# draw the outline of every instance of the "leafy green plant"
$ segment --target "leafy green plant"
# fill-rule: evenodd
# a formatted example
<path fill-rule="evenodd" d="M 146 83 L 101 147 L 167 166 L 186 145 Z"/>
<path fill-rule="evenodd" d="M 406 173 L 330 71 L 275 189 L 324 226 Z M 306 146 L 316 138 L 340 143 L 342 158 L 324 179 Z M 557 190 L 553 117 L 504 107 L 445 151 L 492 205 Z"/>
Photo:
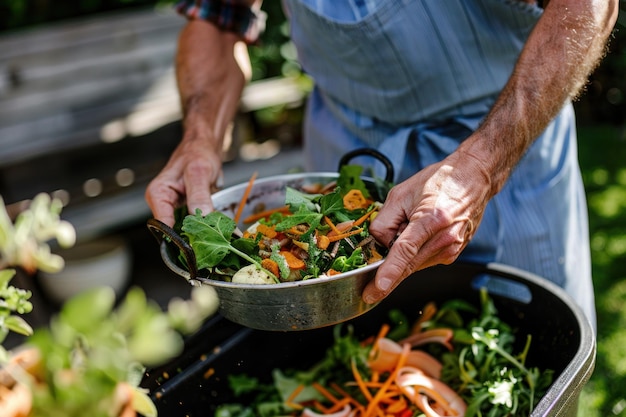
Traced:
<path fill-rule="evenodd" d="M 12 269 L 0 270 L 0 364 L 5 363 L 8 359 L 8 353 L 5 348 L 1 346 L 10 331 L 27 336 L 31 335 L 33 331 L 32 328 L 20 315 L 28 313 L 32 311 L 32 304 L 29 300 L 32 295 L 30 291 L 22 289 L 9 285 L 9 281 L 15 276 L 16 271 Z"/>
<path fill-rule="evenodd" d="M 62 269 L 65 261 L 59 256 L 52 253 L 47 242 L 53 239 L 57 240 L 61 247 L 71 247 L 75 242 L 76 237 L 74 227 L 68 222 L 60 219 L 60 215 L 62 208 L 62 202 L 57 199 L 51 199 L 48 194 L 41 193 L 34 198 L 27 209 L 18 214 L 14 222 L 10 219 L 3 201 L 0 196 L 0 269 L 12 266 L 19 266 L 29 273 L 39 270 L 51 272 L 56 272 Z"/>
<path fill-rule="evenodd" d="M 103 416 L 134 415 L 136 411 L 146 417 L 157 416 L 157 411 L 151 400 L 139 386 L 146 367 L 160 365 L 180 353 L 183 347 L 183 336 L 197 330 L 205 319 L 217 311 L 218 301 L 214 288 L 206 287 L 193 287 L 189 301 L 173 297 L 165 311 L 148 299 L 140 287 L 131 288 L 117 306 L 115 293 L 111 287 L 102 287 L 84 292 L 66 302 L 47 328 L 34 329 L 20 316 L 33 310 L 29 291 L 8 285 L 17 272 L 7 266 L 20 267 L 31 273 L 37 270 L 57 271 L 63 268 L 64 260 L 50 251 L 47 241 L 54 238 L 64 246 L 73 245 L 76 233 L 70 224 L 60 219 L 61 203 L 41 193 L 32 202 L 29 208 L 20 213 L 13 224 L 0 199 L 0 267 L 5 269 L 0 271 L 0 343 L 12 331 L 28 336 L 25 343 L 13 352 L 0 348 L 0 410 L 8 415 L 27 415 L 35 417 L 60 416 Z M 11 413 L 16 401 L 7 400 L 7 395 L 17 392 L 21 392 L 19 411 Z"/>
<path fill-rule="evenodd" d="M 4 202 L 0 196 L 0 365 L 8 360 L 8 352 L 1 345 L 11 331 L 27 336 L 32 335 L 32 328 L 20 315 L 28 313 L 34 308 L 29 300 L 32 295 L 30 291 L 22 289 L 9 285 L 10 280 L 16 275 L 16 270 L 7 267 L 20 267 L 28 273 L 32 273 L 39 269 L 50 272 L 60 271 L 64 265 L 64 259 L 52 253 L 47 242 L 54 238 L 64 247 L 72 246 L 75 241 L 75 231 L 71 224 L 60 219 L 62 205 L 60 201 L 42 193 L 36 196 L 32 201 L 28 209 L 22 211 L 13 222 L 6 209 Z"/>
<path fill-rule="evenodd" d="M 156 408 L 144 391 L 138 388 L 146 367 L 160 365 L 181 352 L 183 347 L 182 335 L 197 330 L 203 319 L 215 312 L 217 307 L 215 292 L 212 287 L 195 287 L 190 300 L 175 299 L 171 301 L 167 311 L 163 312 L 157 304 L 147 300 L 142 288 L 132 288 L 116 309 L 113 289 L 103 287 L 81 293 L 64 304 L 59 315 L 52 320 L 49 328 L 36 329 L 25 346 L 33 347 L 39 352 L 41 359 L 38 372 L 28 384 L 32 387 L 33 397 L 32 416 L 109 416 L 116 406 L 115 395 L 120 385 L 127 387 L 126 395 L 130 397 L 133 408 L 144 416 L 157 416 Z"/>

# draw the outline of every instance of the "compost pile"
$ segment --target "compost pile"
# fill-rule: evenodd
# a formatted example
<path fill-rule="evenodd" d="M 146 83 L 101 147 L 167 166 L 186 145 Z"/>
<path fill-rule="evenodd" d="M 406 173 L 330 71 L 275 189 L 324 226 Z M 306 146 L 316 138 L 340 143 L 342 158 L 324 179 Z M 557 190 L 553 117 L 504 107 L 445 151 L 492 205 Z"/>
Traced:
<path fill-rule="evenodd" d="M 438 307 L 433 303 L 425 305 L 418 319 L 412 324 L 400 310 L 390 310 L 388 322 L 381 327 L 379 332 L 364 339 L 358 339 L 350 325 L 337 325 L 334 329 L 334 343 L 316 365 L 307 369 L 274 369 L 271 383 L 262 384 L 259 377 L 245 374 L 228 376 L 234 395 L 242 402 L 221 405 L 216 412 L 218 417 L 268 416 L 396 416 L 400 417 L 421 416 L 433 417 L 448 416 L 528 416 L 552 383 L 553 371 L 526 365 L 526 359 L 531 348 L 531 335 L 517 342 L 514 330 L 499 318 L 493 302 L 486 290 L 482 290 L 479 309 L 463 300 L 450 300 Z"/>

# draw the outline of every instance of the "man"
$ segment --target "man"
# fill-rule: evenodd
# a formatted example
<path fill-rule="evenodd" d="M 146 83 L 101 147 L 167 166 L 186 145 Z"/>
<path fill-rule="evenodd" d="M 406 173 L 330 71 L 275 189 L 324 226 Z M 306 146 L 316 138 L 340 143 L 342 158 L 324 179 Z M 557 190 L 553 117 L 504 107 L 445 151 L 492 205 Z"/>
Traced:
<path fill-rule="evenodd" d="M 533 272 L 564 287 L 595 323 L 585 198 L 577 160 L 575 122 L 571 103 L 600 59 L 618 14 L 618 0 L 552 0 L 541 5 L 531 0 L 345 0 L 283 0 L 302 67 L 316 82 L 310 97 L 304 129 L 308 168 L 317 171 L 335 170 L 339 156 L 356 147 L 375 147 L 393 160 L 398 184 L 390 193 L 384 207 L 369 229 L 379 242 L 390 247 L 387 258 L 362 296 L 369 304 L 383 298 L 411 273 L 436 264 L 448 264 L 458 259 L 481 262 L 502 262 Z M 185 201 L 189 209 L 212 210 L 210 191 L 221 176 L 220 150 L 225 130 L 234 115 L 247 77 L 234 52 L 241 40 L 252 41 L 262 20 L 257 5 L 226 1 L 184 1 L 179 9 L 191 19 L 181 34 L 176 62 L 179 88 L 184 112 L 184 137 L 165 168 L 148 187 L 146 197 L 155 217 L 172 225 L 174 208 Z"/>

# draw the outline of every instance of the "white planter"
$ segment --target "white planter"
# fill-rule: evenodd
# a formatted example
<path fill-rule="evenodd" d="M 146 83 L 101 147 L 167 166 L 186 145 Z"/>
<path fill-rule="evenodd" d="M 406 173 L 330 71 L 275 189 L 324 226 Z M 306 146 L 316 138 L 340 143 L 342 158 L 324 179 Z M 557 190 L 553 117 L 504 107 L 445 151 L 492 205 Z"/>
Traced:
<path fill-rule="evenodd" d="M 128 284 L 132 267 L 132 253 L 127 243 L 122 237 L 112 236 L 78 244 L 72 248 L 55 251 L 65 259 L 65 266 L 63 270 L 57 273 L 48 273 L 40 271 L 38 275 L 41 287 L 51 301 L 60 304 L 79 293 L 92 288 L 102 286 L 108 286 L 112 288 L 118 297 L 122 294 Z"/>

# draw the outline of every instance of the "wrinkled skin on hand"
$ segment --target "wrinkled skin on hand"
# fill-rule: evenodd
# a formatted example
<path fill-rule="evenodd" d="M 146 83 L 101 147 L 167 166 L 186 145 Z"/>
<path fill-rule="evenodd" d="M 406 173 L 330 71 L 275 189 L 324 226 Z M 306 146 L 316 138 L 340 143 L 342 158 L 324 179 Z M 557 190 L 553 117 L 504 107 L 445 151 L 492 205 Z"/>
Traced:
<path fill-rule="evenodd" d="M 186 204 L 190 213 L 194 213 L 197 207 L 205 214 L 213 210 L 210 192 L 216 190 L 218 182 L 222 176 L 222 166 L 220 157 L 221 153 L 213 151 L 204 140 L 189 140 L 185 138 L 178 146 L 161 172 L 151 181 L 146 190 L 145 197 L 154 217 L 173 227 L 174 221 L 174 207 L 179 207 Z"/>
<path fill-rule="evenodd" d="M 371 224 L 370 231 L 379 242 L 390 247 L 388 255 L 377 271 L 375 279 L 370 282 L 364 291 L 363 298 L 367 303 L 374 303 L 385 297 L 403 280 L 416 271 L 439 264 L 449 264 L 455 261 L 474 235 L 482 219 L 487 203 L 493 194 L 490 177 L 481 165 L 480 161 L 468 155 L 457 152 L 439 163 L 429 166 L 393 188 L 379 214 Z"/>

